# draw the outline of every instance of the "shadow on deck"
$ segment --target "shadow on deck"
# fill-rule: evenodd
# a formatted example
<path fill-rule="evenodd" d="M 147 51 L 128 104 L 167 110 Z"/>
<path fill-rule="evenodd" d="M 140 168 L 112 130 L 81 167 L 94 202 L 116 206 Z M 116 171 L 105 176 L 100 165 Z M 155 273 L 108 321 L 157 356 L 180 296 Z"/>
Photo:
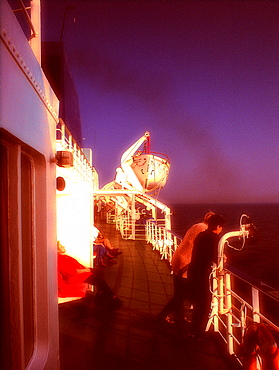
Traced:
<path fill-rule="evenodd" d="M 239 369 L 239 365 L 226 355 L 224 347 L 214 333 L 208 333 L 208 339 L 202 342 L 196 342 L 186 336 L 189 324 L 185 322 L 182 327 L 174 324 L 159 325 L 156 320 L 157 315 L 172 295 L 173 287 L 168 265 L 160 259 L 159 255 L 152 250 L 151 246 L 141 241 L 123 241 L 113 225 L 97 224 L 102 233 L 109 238 L 114 246 L 120 248 L 124 253 L 117 258 L 117 263 L 107 268 L 103 268 L 104 277 L 107 282 L 124 303 L 120 308 L 114 310 L 100 306 L 96 300 L 94 294 L 89 294 L 86 298 L 76 301 L 60 304 L 59 308 L 60 322 L 60 357 L 62 370 L 80 370 L 91 369 L 102 370 L 121 369 L 125 370 L 154 369 L 216 370 Z"/>

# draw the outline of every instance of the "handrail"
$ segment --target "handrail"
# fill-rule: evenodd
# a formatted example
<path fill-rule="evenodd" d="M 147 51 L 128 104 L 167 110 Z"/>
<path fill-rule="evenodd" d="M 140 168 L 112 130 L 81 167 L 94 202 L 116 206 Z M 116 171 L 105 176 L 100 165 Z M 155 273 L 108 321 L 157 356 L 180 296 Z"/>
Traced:
<path fill-rule="evenodd" d="M 237 274 L 236 269 L 227 266 L 220 274 L 217 269 L 213 269 L 212 278 L 212 291 L 213 295 L 212 304 L 212 310 L 210 318 L 208 322 L 207 331 L 212 323 L 215 332 L 219 332 L 222 336 L 227 345 L 228 352 L 232 355 L 239 356 L 239 346 L 243 342 L 245 331 L 250 324 L 254 322 L 266 324 L 274 330 L 279 331 L 279 327 L 270 316 L 273 312 L 263 313 L 263 308 L 267 309 L 268 303 L 279 306 L 279 300 L 272 296 L 268 290 L 273 288 L 266 286 L 261 282 L 255 280 L 250 277 L 246 280 L 243 273 L 238 271 L 239 275 Z M 245 285 L 245 289 L 240 291 L 232 289 L 239 279 Z"/>
<path fill-rule="evenodd" d="M 210 285 L 212 292 L 212 299 L 211 314 L 207 326 L 207 331 L 212 325 L 214 331 L 219 333 L 227 345 L 228 354 L 235 356 L 241 364 L 241 359 L 239 353 L 240 346 L 243 342 L 245 331 L 248 326 L 253 322 L 264 323 L 268 325 L 274 330 L 279 331 L 279 323 L 270 317 L 272 314 L 272 304 L 279 308 L 279 299 L 274 296 L 275 289 L 243 273 L 230 265 L 226 264 L 224 269 L 220 270 L 216 265 L 213 269 L 210 280 Z M 153 220 L 148 220 L 146 227 L 146 240 L 153 245 L 153 249 L 158 250 L 162 259 L 166 259 L 171 263 L 172 256 L 182 239 L 182 237 L 163 227 Z M 245 290 L 234 290 L 235 284 L 239 280 L 246 286 Z M 267 311 L 267 305 L 271 306 L 271 313 L 262 312 L 264 306 Z M 248 287 L 249 294 L 245 291 Z"/>
<path fill-rule="evenodd" d="M 166 259 L 171 262 L 172 257 L 175 250 L 176 250 L 182 239 L 182 237 L 176 234 L 170 230 L 165 228 L 164 226 L 160 225 L 160 220 L 148 220 L 146 226 L 146 240 L 153 245 L 153 250 L 158 250 L 161 256 L 161 259 Z"/>
<path fill-rule="evenodd" d="M 20 8 L 21 9 L 16 9 L 12 11 L 15 12 L 22 11 L 25 18 L 28 24 L 28 25 L 32 32 L 30 38 L 31 40 L 34 37 L 36 37 L 36 31 L 33 24 L 31 19 L 27 11 L 28 10 L 32 8 L 28 7 L 25 7 L 25 3 L 24 5 L 23 0 L 17 0 L 19 4 Z"/>
<path fill-rule="evenodd" d="M 239 279 L 243 281 L 248 283 L 255 288 L 259 290 L 259 292 L 266 294 L 266 295 L 275 300 L 279 303 L 279 295 L 278 298 L 274 297 L 271 292 L 273 291 L 277 291 L 276 289 L 266 284 L 261 281 L 246 274 L 234 267 L 228 264 L 225 264 L 225 270 L 229 270 L 230 274 L 235 276 Z"/>
<path fill-rule="evenodd" d="M 76 165 L 75 168 L 80 175 L 90 182 L 94 182 L 96 171 L 94 167 L 92 167 L 83 151 L 82 150 L 75 141 L 63 120 L 60 117 L 56 130 L 56 139 L 57 149 L 62 150 L 68 150 L 73 153 L 74 161 Z"/>

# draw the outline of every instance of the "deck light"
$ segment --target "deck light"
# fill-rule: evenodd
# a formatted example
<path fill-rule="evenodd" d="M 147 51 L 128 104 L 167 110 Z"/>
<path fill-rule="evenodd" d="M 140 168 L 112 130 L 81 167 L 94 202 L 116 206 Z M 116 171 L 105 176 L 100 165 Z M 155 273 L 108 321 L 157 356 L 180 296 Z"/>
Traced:
<path fill-rule="evenodd" d="M 57 151 L 56 156 L 56 163 L 59 167 L 68 168 L 73 167 L 73 156 L 72 152 L 68 151 Z"/>

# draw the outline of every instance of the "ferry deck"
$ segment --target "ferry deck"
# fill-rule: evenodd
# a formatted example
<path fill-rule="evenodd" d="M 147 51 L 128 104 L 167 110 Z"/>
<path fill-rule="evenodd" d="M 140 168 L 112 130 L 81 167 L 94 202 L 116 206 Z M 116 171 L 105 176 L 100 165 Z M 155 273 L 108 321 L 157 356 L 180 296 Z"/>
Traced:
<path fill-rule="evenodd" d="M 217 370 L 240 369 L 239 363 L 227 355 L 224 343 L 218 337 L 218 333 L 208 332 L 204 341 L 195 341 L 187 337 L 187 332 L 190 324 L 186 321 L 180 326 L 171 323 L 159 324 L 156 319 L 158 313 L 172 296 L 173 286 L 169 266 L 162 260 L 157 252 L 152 250 L 152 246 L 143 241 L 122 240 L 121 235 L 115 230 L 115 226 L 101 221 L 95 224 L 115 247 L 119 247 L 123 254 L 116 258 L 117 263 L 102 269 L 104 278 L 110 286 L 123 302 L 122 306 L 115 310 L 101 308 L 96 304 L 94 293 L 84 298 L 59 305 L 60 333 L 60 361 L 62 370 L 89 369 L 101 370 L 110 369 L 164 369 Z"/>

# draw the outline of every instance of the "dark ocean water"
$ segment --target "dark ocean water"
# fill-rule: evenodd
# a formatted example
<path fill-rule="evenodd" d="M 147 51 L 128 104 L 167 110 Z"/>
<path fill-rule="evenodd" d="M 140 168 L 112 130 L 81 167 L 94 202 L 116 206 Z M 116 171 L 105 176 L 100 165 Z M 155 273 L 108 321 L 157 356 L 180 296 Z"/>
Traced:
<path fill-rule="evenodd" d="M 183 237 L 189 227 L 198 222 L 201 222 L 204 214 L 210 210 L 223 216 L 226 223 L 224 227 L 222 235 L 227 232 L 239 230 L 239 225 L 241 214 L 247 214 L 257 228 L 257 238 L 254 244 L 246 244 L 240 252 L 229 248 L 225 248 L 225 253 L 228 257 L 228 263 L 243 272 L 279 290 L 279 204 L 212 204 L 208 205 L 198 204 L 175 204 L 170 207 L 173 211 L 172 224 L 172 230 Z"/>

